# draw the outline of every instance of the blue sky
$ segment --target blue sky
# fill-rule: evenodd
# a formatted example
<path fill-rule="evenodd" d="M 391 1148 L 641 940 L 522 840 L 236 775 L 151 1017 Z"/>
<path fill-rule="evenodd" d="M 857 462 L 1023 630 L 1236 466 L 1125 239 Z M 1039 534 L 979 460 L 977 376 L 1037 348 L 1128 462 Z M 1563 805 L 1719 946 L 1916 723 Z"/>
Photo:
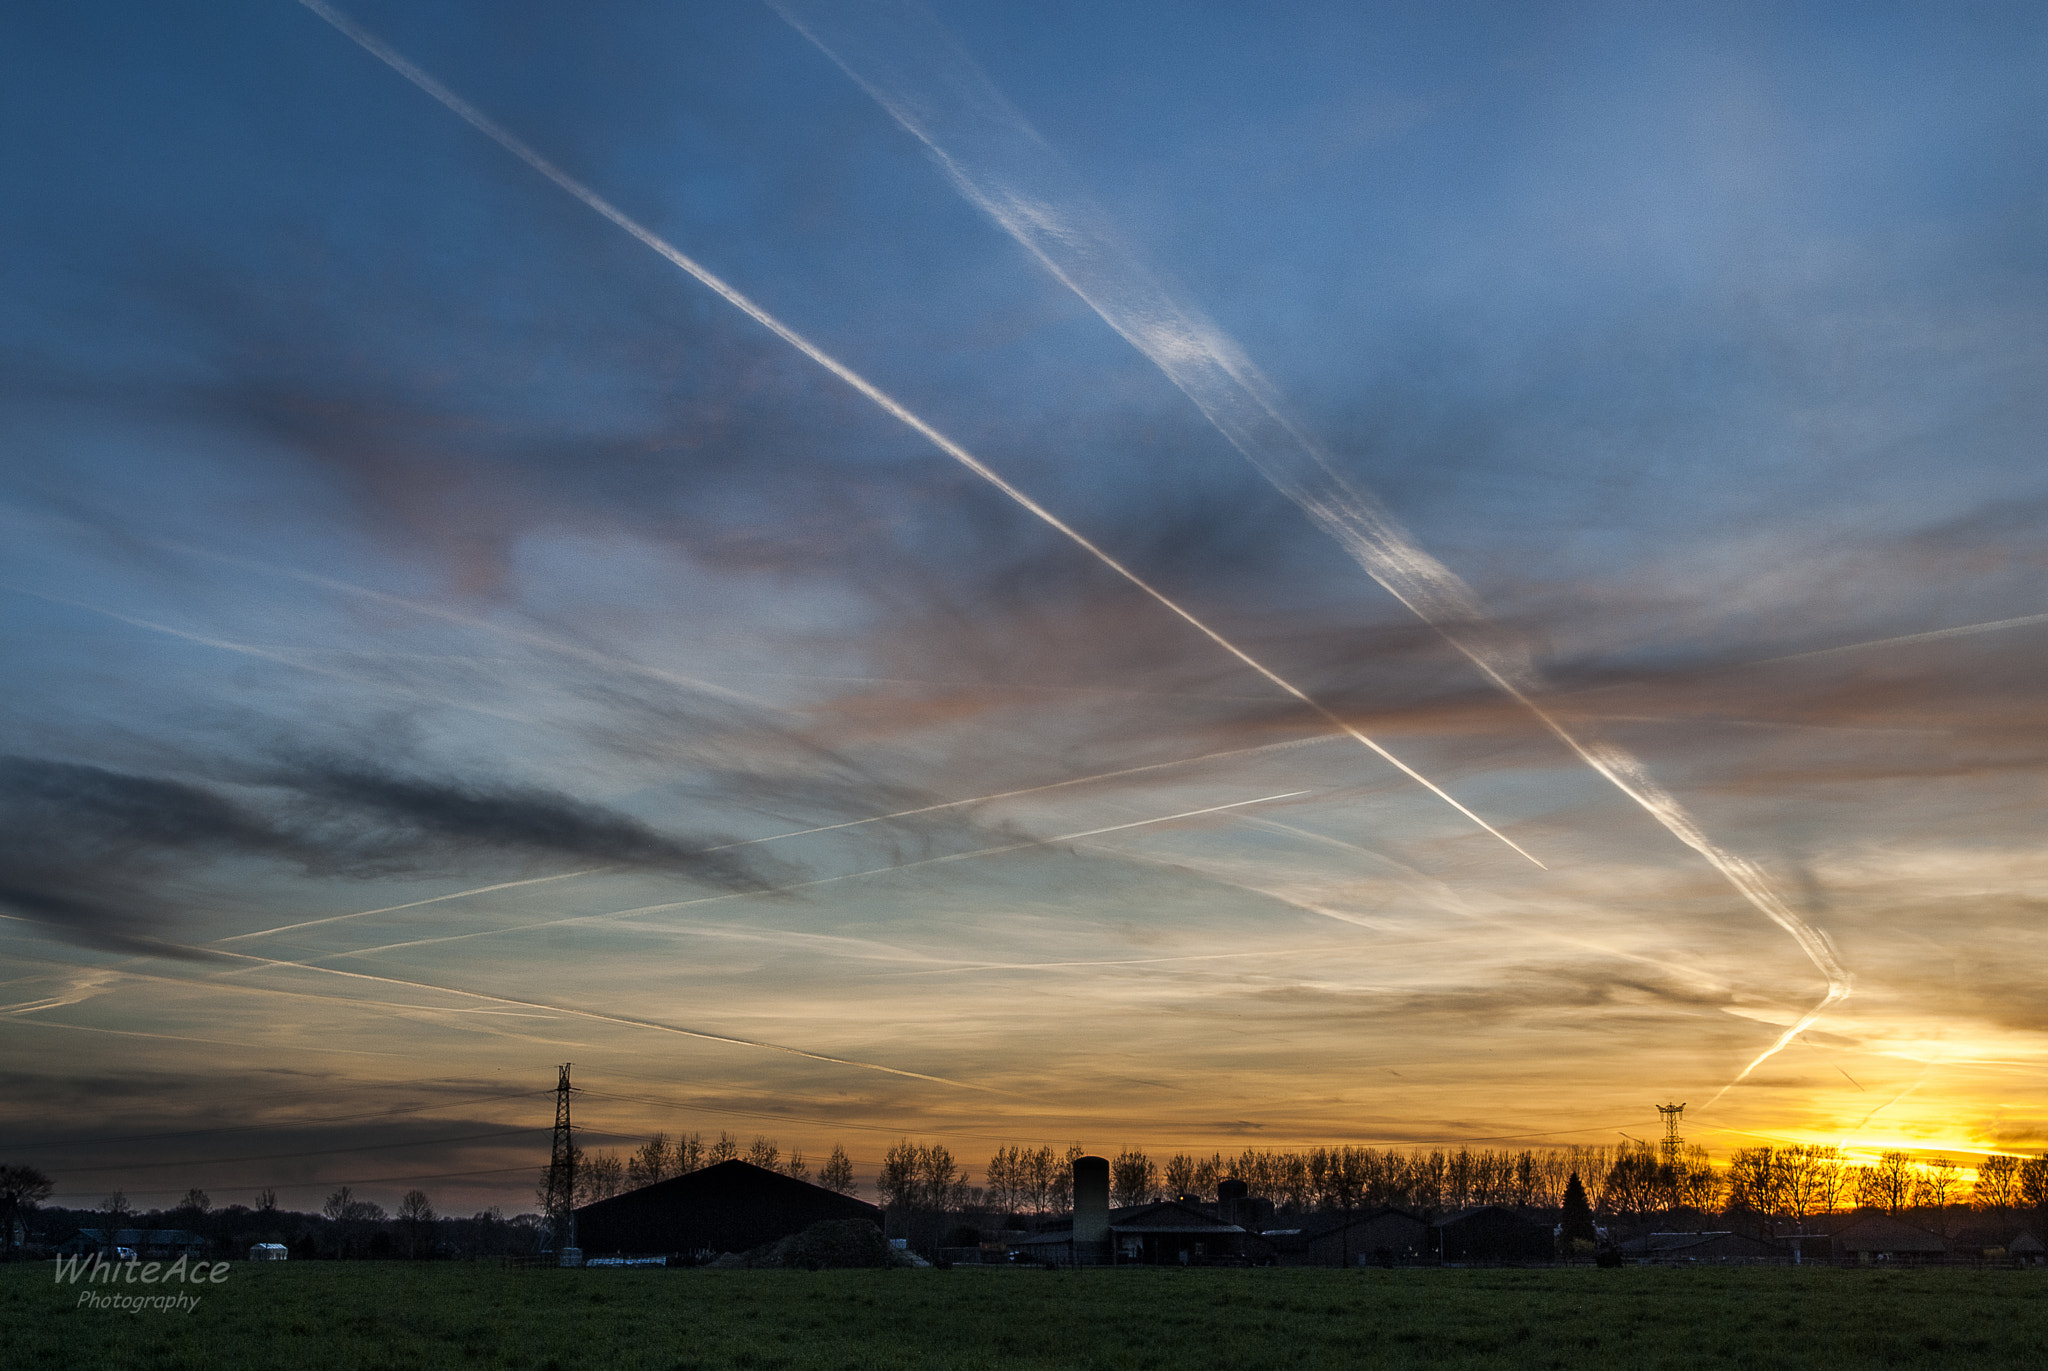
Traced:
<path fill-rule="evenodd" d="M 737 311 L 537 175 L 299 4 L 15 6 L 0 51 L 9 197 L 0 209 L 0 635 L 8 761 L 0 954 L 14 1087 L 61 1119 L 7 1145 L 148 1119 L 208 1124 L 283 1074 L 331 1105 L 418 1080 L 420 1107 L 515 1124 L 540 1106 L 462 1102 L 565 1061 L 678 1102 L 669 1114 L 617 1103 L 602 1122 L 623 1137 L 683 1122 L 874 1154 L 894 1135 L 1162 1149 L 1640 1128 L 1654 1096 L 1713 1096 L 1816 1003 L 1822 983 L 1793 940 L 1413 617 L 1242 456 L 1169 379 L 965 198 L 880 103 L 767 6 L 364 5 L 348 13 L 566 170 L 945 432 L 1212 626 L 1542 858 L 1539 872 Z M 2040 650 L 2043 602 L 2043 19 L 2028 6 L 934 6 L 930 15 L 1044 138 L 1129 249 L 1252 358 L 1348 483 L 1373 492 L 1541 669 L 1543 708 L 1618 745 L 1832 946 L 1856 986 L 1702 1119 L 1713 1147 L 1760 1135 L 1980 1150 L 2039 1146 Z M 526 1142 L 442 1148 L 427 1129 L 386 1170 L 513 1197 Z M 316 1151 L 338 1134 L 287 1093 L 262 1123 Z M 375 1178 L 309 1154 L 285 1183 Z M 187 1168 L 230 1190 L 241 1173 L 196 1143 Z M 887 34 L 898 12 L 855 5 L 839 22 Z"/>

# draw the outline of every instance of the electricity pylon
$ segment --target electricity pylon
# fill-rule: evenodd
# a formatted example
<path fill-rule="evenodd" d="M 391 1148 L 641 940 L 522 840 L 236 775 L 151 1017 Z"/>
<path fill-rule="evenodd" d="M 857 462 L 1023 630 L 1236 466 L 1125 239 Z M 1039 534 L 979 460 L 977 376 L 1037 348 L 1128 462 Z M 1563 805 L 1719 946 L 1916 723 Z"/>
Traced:
<path fill-rule="evenodd" d="M 547 1206 L 555 1224 L 560 1247 L 576 1247 L 575 1212 L 575 1180 L 576 1160 L 571 1113 L 571 1064 L 562 1064 L 559 1068 L 551 1157 L 547 1174 Z"/>

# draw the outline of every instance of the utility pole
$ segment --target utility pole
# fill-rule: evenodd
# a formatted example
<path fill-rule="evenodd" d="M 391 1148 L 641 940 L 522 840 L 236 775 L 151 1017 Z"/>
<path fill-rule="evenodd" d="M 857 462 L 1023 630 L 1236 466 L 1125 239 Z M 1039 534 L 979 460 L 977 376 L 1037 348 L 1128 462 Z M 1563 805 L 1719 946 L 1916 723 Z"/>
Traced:
<path fill-rule="evenodd" d="M 560 1064 L 559 1069 L 550 1163 L 548 1172 L 549 1204 L 554 1213 L 560 1246 L 564 1253 L 577 1247 L 575 1220 L 575 1153 L 571 1112 L 571 1064 Z"/>

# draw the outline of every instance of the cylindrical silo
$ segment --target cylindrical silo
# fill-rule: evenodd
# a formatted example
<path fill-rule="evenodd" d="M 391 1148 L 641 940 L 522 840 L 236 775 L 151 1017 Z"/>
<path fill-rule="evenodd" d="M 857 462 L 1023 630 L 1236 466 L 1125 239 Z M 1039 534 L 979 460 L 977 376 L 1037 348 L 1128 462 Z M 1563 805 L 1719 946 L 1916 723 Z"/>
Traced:
<path fill-rule="evenodd" d="M 1105 1157 L 1083 1156 L 1073 1161 L 1073 1194 L 1074 1198 L 1073 1239 L 1075 1243 L 1105 1243 L 1109 1237 L 1108 1226 L 1110 1183 L 1110 1163 Z"/>

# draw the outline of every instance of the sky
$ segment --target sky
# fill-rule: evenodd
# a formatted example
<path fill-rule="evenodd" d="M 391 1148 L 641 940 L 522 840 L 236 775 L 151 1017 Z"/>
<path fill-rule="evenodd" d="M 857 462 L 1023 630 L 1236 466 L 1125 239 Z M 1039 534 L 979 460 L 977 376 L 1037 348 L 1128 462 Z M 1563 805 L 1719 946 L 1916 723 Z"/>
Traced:
<path fill-rule="evenodd" d="M 445 1209 L 531 1207 L 558 1063 L 573 1062 L 585 1146 L 625 1150 L 658 1128 L 850 1151 L 864 1180 L 898 1137 L 947 1143 L 973 1172 L 1003 1144 L 1177 1153 L 1339 1144 L 1545 1146 L 1651 1137 L 1666 1101 L 1710 1150 L 1791 1141 L 1975 1157 L 2048 1148 L 2045 710 L 2048 362 L 2048 20 L 2036 6 L 978 3 L 71 3 L 9 5 L 0 27 L 0 648 L 0 1155 L 50 1171 L 61 1203 L 167 1204 L 196 1184 L 220 1203 L 426 1188 Z"/>

